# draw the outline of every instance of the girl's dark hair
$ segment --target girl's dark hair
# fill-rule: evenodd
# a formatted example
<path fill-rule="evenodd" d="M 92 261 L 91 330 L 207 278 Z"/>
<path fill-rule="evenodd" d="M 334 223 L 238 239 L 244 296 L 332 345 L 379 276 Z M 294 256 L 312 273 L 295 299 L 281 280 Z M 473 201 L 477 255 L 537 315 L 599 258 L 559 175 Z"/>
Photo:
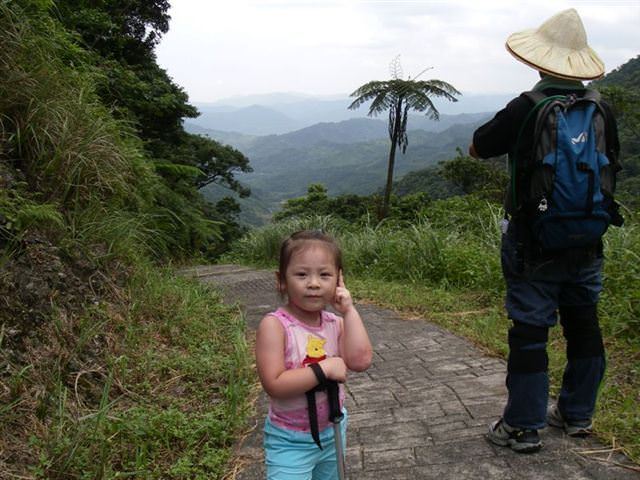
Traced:
<path fill-rule="evenodd" d="M 332 237 L 318 230 L 302 230 L 293 233 L 283 241 L 280 248 L 279 261 L 279 289 L 282 294 L 283 282 L 285 276 L 286 270 L 294 253 L 302 249 L 310 242 L 319 242 L 323 243 L 333 256 L 336 268 L 338 271 L 342 270 L 342 253 L 335 239 Z"/>

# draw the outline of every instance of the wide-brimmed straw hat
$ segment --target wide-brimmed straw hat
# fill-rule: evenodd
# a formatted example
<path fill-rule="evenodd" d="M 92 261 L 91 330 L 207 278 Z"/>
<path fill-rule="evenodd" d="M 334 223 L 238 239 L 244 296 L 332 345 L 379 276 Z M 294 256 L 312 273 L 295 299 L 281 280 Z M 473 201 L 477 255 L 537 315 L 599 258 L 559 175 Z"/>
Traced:
<path fill-rule="evenodd" d="M 597 54 L 587 43 L 586 31 L 576 9 L 568 9 L 553 16 L 546 21 L 538 29 L 530 29 L 515 33 L 508 37 L 506 44 L 507 50 L 518 60 L 542 72 L 561 78 L 584 80 L 597 79 L 605 74 L 604 64 Z"/>

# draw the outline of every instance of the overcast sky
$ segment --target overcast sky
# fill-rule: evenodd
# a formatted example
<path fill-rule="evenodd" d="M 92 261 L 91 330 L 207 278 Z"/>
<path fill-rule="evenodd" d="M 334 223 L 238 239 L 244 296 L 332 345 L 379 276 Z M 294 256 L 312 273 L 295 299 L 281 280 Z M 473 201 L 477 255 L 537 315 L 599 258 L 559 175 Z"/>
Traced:
<path fill-rule="evenodd" d="M 537 27 L 549 17 L 565 8 L 576 7 L 586 28 L 589 43 L 603 59 L 607 72 L 640 54 L 640 1 L 476 0 L 437 1 L 421 0 L 371 1 L 172 0 L 170 29 L 157 48 L 158 62 L 188 94 L 191 102 L 213 102 L 232 96 L 278 92 L 291 92 L 315 95 L 349 94 L 366 81 L 388 79 L 390 61 L 399 54 L 404 75 L 413 77 L 426 68 L 432 67 L 421 79 L 437 78 L 448 82 L 464 93 L 510 93 L 529 89 L 538 78 L 535 71 L 514 60 L 503 46 L 508 35 L 517 31 Z"/>

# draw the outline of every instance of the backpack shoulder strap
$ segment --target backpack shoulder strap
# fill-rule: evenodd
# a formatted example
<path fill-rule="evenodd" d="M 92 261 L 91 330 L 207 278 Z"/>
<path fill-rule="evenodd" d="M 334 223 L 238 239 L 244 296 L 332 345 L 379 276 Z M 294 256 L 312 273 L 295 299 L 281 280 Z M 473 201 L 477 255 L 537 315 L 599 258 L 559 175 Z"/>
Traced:
<path fill-rule="evenodd" d="M 535 91 L 531 90 L 533 91 L 527 91 L 522 93 L 522 95 L 529 99 L 534 105 L 535 105 L 544 100 L 547 96 L 543 93 L 539 91 Z"/>
<path fill-rule="evenodd" d="M 600 103 L 601 99 L 601 95 L 598 91 L 591 89 L 587 89 L 584 96 L 583 97 L 584 99 L 592 101 L 598 104 Z"/>
<path fill-rule="evenodd" d="M 533 120 L 534 122 L 534 145 L 540 137 L 544 124 L 540 119 L 545 117 L 558 101 L 563 101 L 566 97 L 562 95 L 548 96 L 541 92 L 532 90 L 524 92 L 521 95 L 530 100 L 533 104 L 521 125 L 517 134 L 514 152 L 518 152 L 521 144 L 522 136 L 526 126 Z M 516 189 L 516 176 L 517 162 L 515 157 L 511 163 L 511 197 L 514 205 L 518 206 L 518 201 Z"/>

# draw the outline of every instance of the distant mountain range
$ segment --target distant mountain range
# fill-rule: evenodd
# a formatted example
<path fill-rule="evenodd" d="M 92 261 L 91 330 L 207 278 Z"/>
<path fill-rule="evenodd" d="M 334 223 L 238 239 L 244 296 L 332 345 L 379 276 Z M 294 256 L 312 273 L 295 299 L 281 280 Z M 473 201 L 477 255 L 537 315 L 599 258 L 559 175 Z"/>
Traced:
<path fill-rule="evenodd" d="M 347 96 L 325 97 L 313 97 L 294 94 L 273 94 L 231 98 L 213 103 L 195 103 L 201 115 L 188 122 L 201 128 L 254 135 L 284 134 L 320 123 L 334 123 L 356 118 L 367 118 L 367 107 L 363 106 L 356 110 L 347 109 L 353 99 Z M 452 125 L 445 120 L 451 116 L 457 116 L 461 114 L 476 114 L 495 111 L 507 102 L 511 96 L 505 95 L 462 95 L 457 102 L 436 101 L 436 106 L 442 115 L 439 122 L 420 115 L 413 115 L 409 122 L 412 128 L 430 131 L 441 131 Z"/>

